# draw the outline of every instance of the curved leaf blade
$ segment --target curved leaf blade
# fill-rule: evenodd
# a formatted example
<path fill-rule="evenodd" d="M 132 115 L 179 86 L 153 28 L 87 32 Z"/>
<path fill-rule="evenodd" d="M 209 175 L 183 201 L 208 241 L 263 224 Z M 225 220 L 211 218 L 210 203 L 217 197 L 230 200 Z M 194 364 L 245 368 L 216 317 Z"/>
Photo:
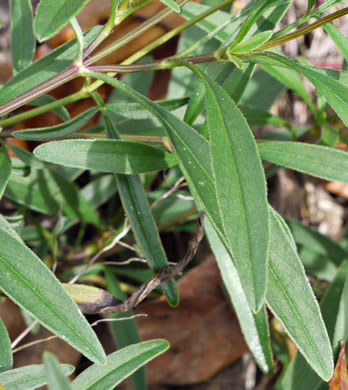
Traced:
<path fill-rule="evenodd" d="M 164 352 L 169 348 L 169 343 L 165 340 L 151 340 L 126 347 L 108 356 L 106 365 L 102 366 L 98 365 L 94 365 L 88 368 L 75 379 L 72 383 L 73 390 L 111 390 L 119 383 L 145 364 Z"/>
<path fill-rule="evenodd" d="M 0 382 L 3 387 L 7 390 L 17 390 L 19 389 L 34 390 L 41 386 L 46 384 L 47 382 L 43 365 L 30 365 L 27 366 L 11 370 L 0 374 Z M 74 367 L 70 365 L 61 365 L 61 368 L 64 374 L 68 376 L 74 371 Z"/>
<path fill-rule="evenodd" d="M 338 181 L 348 183 L 348 155 L 346 152 L 324 146 L 295 142 L 289 142 L 276 141 L 272 142 L 263 142 L 258 144 L 258 148 L 262 159 L 273 163 L 282 166 L 317 177 L 329 180 Z"/>
<path fill-rule="evenodd" d="M 296 248 L 289 229 L 283 220 L 274 210 L 270 208 L 271 232 L 271 239 L 269 265 L 269 276 L 267 293 L 266 297 L 267 303 L 273 313 L 280 321 L 291 338 L 307 361 L 320 377 L 327 381 L 331 378 L 334 366 L 331 346 L 327 331 L 321 315 L 320 309 L 306 276 L 301 262 L 297 255 Z"/>
<path fill-rule="evenodd" d="M 34 253 L 9 232 L 0 227 L 0 240 L 2 244 L 0 250 L 0 288 L 13 300 L 51 331 L 68 342 L 92 361 L 103 364 L 105 360 L 105 354 L 94 332 L 73 301 L 53 274 Z"/>
<path fill-rule="evenodd" d="M 348 319 L 347 315 L 348 305 L 348 261 L 345 261 L 338 270 L 334 279 L 321 301 L 320 305 L 323 316 L 334 351 L 337 353 L 339 348 L 339 342 L 348 338 Z M 278 387 L 284 390 L 290 390 L 295 388 L 298 390 L 317 389 L 322 382 L 322 380 L 313 370 L 298 352 L 289 364 L 285 374 L 279 382 Z"/>
<path fill-rule="evenodd" d="M 49 389 L 60 390 L 71 390 L 71 386 L 58 361 L 51 353 L 46 352 L 43 357 L 44 363 L 44 369 Z"/>
<path fill-rule="evenodd" d="M 89 0 L 62 0 L 58 1 L 54 0 L 41 0 L 38 7 L 34 22 L 34 28 L 37 39 L 41 42 L 50 38 L 69 22 L 70 19 L 77 15 L 77 14 Z"/>
<path fill-rule="evenodd" d="M 272 355 L 270 344 L 270 337 L 266 311 L 264 307 L 255 315 L 250 308 L 236 269 L 233 264 L 233 261 L 228 251 L 208 220 L 207 218 L 204 223 L 206 232 L 212 249 L 215 255 L 223 281 L 238 318 L 245 340 L 256 361 L 263 372 L 267 373 L 271 371 L 273 366 Z"/>
<path fill-rule="evenodd" d="M 134 233 L 145 254 L 147 260 L 152 270 L 156 273 L 168 267 L 168 261 L 159 236 L 158 230 L 151 212 L 144 189 L 139 177 L 136 175 L 117 175 L 116 178 L 119 192 L 123 206 L 127 214 Z M 161 285 L 169 304 L 175 307 L 179 304 L 179 294 L 174 280 L 170 280 Z"/>
<path fill-rule="evenodd" d="M 267 262 L 269 238 L 268 204 L 266 194 L 266 181 L 254 138 L 245 119 L 227 92 L 210 78 L 198 72 L 206 87 L 206 99 L 207 123 L 210 136 L 210 154 L 220 215 L 231 253 L 249 303 L 252 309 L 256 312 L 262 307 L 265 297 L 267 274 Z"/>
<path fill-rule="evenodd" d="M 80 129 L 95 115 L 98 110 L 96 107 L 92 107 L 72 119 L 65 122 L 61 124 L 50 127 L 44 128 L 39 128 L 24 130 L 16 131 L 12 133 L 15 137 L 26 140 L 40 141 L 49 140 L 53 140 L 65 137 L 72 134 Z"/>
<path fill-rule="evenodd" d="M 4 143 L 0 142 L 0 200 L 2 197 L 4 192 L 11 174 L 11 170 L 12 166 L 11 161 L 8 155 L 7 150 Z"/>
<path fill-rule="evenodd" d="M 11 30 L 11 51 L 12 63 L 14 74 L 19 72 L 31 64 L 34 54 L 36 43 L 33 30 L 33 14 L 30 0 L 24 0 L 20 1 L 16 0 L 10 0 Z"/>
<path fill-rule="evenodd" d="M 34 150 L 34 154 L 42 160 L 53 163 L 76 168 L 90 169 L 107 173 L 119 173 L 126 174 L 141 173 L 165 169 L 177 165 L 177 160 L 176 156 L 159 148 L 148 145 L 130 141 L 112 140 L 65 140 L 41 145 Z"/>
<path fill-rule="evenodd" d="M 13 366 L 13 358 L 11 346 L 11 341 L 8 334 L 7 330 L 3 322 L 0 317 L 0 352 L 1 350 L 0 357 L 0 374 L 5 371 L 10 370 Z"/>

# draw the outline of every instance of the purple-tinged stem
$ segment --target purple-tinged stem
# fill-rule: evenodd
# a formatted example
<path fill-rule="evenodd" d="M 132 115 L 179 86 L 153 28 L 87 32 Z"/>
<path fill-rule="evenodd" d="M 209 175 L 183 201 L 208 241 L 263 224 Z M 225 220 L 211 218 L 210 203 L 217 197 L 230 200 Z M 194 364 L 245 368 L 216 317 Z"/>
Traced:
<path fill-rule="evenodd" d="M 21 95 L 7 103 L 3 104 L 0 108 L 0 116 L 4 115 L 12 111 L 17 108 L 26 104 L 40 96 L 41 96 L 55 88 L 73 79 L 78 76 L 80 72 L 80 67 L 73 65 L 68 68 L 57 75 L 48 80 L 42 84 L 36 87 Z"/>

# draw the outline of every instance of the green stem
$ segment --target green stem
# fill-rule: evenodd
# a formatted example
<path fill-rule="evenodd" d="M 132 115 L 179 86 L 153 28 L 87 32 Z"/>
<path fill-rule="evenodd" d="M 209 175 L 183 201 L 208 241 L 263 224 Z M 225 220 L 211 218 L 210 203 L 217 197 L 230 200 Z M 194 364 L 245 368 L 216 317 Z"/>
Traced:
<path fill-rule="evenodd" d="M 331 14 L 309 25 L 299 29 L 296 31 L 270 40 L 256 50 L 254 51 L 263 51 L 269 49 L 273 47 L 278 46 L 292 40 L 309 33 L 318 28 L 338 18 L 348 14 L 348 7 L 344 8 Z"/>

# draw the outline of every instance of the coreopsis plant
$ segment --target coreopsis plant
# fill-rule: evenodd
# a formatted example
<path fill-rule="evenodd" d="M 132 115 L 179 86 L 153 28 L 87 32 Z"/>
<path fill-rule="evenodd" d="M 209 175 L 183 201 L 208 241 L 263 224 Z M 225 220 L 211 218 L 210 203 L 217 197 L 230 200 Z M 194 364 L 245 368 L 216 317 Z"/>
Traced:
<path fill-rule="evenodd" d="M 348 13 L 348 7 L 330 14 L 330 8 L 343 2 L 338 0 L 328 0 L 317 6 L 309 0 L 306 14 L 285 28 L 277 28 L 293 1 L 251 0 L 240 12 L 233 12 L 233 0 L 211 3 L 167 0 L 163 9 L 101 50 L 99 45 L 131 14 L 151 1 L 110 1 L 110 12 L 107 24 L 82 31 L 77 16 L 89 0 L 40 0 L 34 17 L 30 0 L 10 0 L 12 77 L 0 90 L 0 194 L 7 206 L 0 218 L 0 289 L 34 319 L 75 348 L 94 363 L 71 383 L 65 377 L 72 372 L 71 366 L 60 365 L 52 355 L 45 355 L 42 366 L 13 368 L 13 351 L 5 328 L 0 320 L 0 387 L 33 389 L 46 383 L 52 388 L 71 389 L 111 389 L 170 346 L 164 339 L 140 343 L 134 319 L 116 325 L 114 329 L 119 351 L 107 356 L 94 331 L 82 313 L 112 314 L 117 317 L 132 310 L 159 286 L 171 307 L 180 304 L 174 277 L 183 271 L 193 257 L 204 233 L 208 239 L 250 351 L 262 372 L 271 373 L 274 368 L 268 312 L 277 319 L 299 350 L 277 383 L 279 389 L 314 389 L 331 379 L 340 342 L 348 337 L 347 308 L 348 274 L 347 249 L 297 222 L 286 220 L 269 205 L 267 197 L 267 178 L 283 167 L 324 179 L 348 183 L 348 154 L 335 148 L 338 142 L 346 144 L 348 138 L 339 130 L 348 124 L 347 38 L 330 22 Z M 319 68 L 281 54 L 280 45 L 318 29 L 324 27 L 343 55 L 344 61 L 340 70 Z M 151 276 L 144 280 L 130 267 L 128 275 L 144 283 L 128 297 L 120 287 L 114 267 L 98 262 L 102 255 L 114 247 L 123 237 L 134 238 L 138 255 L 146 260 Z M 308 105 L 314 123 L 300 129 L 266 110 L 261 102 L 271 106 L 277 96 L 269 87 L 272 80 L 296 93 Z M 119 50 L 174 12 L 180 12 L 186 21 L 150 43 L 119 64 L 99 65 L 95 63 L 114 51 Z M 325 257 L 331 271 L 324 279 L 330 281 L 319 303 L 308 280 L 305 267 L 297 252 L 297 245 L 310 247 Z M 198 227 L 188 246 L 186 256 L 170 266 L 159 235 L 159 227 L 183 228 L 182 221 L 189 221 L 191 232 L 200 216 Z M 147 98 L 146 80 L 157 70 L 171 69 L 168 97 L 157 102 Z M 51 38 L 68 24 L 72 26 L 75 38 L 33 62 L 36 45 Z M 55 126 L 14 130 L 14 125 L 48 112 L 57 114 L 63 121 Z M 180 33 L 177 54 L 158 60 L 152 60 L 151 51 Z M 52 90 L 79 77 L 85 80 L 80 90 L 57 100 L 49 95 Z M 94 99 L 94 106 L 71 118 L 66 106 L 88 98 Z M 100 275 L 107 281 L 107 290 L 75 282 L 89 274 Z M 135 389 L 147 389 L 144 371 L 138 371 L 132 376 Z M 263 138 L 256 138 L 252 129 L 266 124 L 277 129 Z M 35 142 L 35 149 L 29 151 L 12 144 L 12 138 Z M 68 265 L 77 252 L 85 253 L 85 267 Z M 319 98 L 313 101 L 303 84 L 304 78 L 312 83 Z M 102 98 L 97 89 L 105 83 L 113 89 L 109 99 Z M 248 97 L 248 85 L 253 82 L 259 83 L 260 96 Z M 158 190 L 152 190 L 158 171 L 167 172 Z M 98 125 L 80 131 L 98 112 L 100 116 Z M 168 201 L 167 195 L 176 191 L 182 196 Z M 62 264 L 62 272 L 54 273 L 57 258 Z M 90 243 L 102 238 L 102 248 L 97 248 Z M 73 243 L 71 228 L 79 233 Z M 44 217 L 50 220 L 49 228 L 42 222 Z M 314 130 L 317 137 L 304 137 Z M 313 277 L 322 278 L 311 269 Z"/>

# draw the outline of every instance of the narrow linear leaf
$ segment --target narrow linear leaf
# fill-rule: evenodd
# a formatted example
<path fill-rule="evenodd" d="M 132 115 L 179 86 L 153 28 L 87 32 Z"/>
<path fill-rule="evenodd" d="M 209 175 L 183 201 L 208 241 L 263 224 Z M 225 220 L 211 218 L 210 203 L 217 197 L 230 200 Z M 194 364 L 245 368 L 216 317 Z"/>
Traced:
<path fill-rule="evenodd" d="M 106 364 L 104 366 L 94 365 L 88 368 L 75 379 L 72 383 L 73 390 L 111 390 L 123 380 L 129 376 L 139 368 L 148 362 L 164 352 L 169 348 L 169 343 L 164 340 L 152 340 L 129 346 L 122 349 L 108 356 Z"/>
<path fill-rule="evenodd" d="M 293 69 L 302 74 L 306 77 L 325 98 L 327 101 L 346 125 L 348 125 L 348 112 L 346 108 L 348 104 L 348 87 L 343 83 L 341 83 L 326 75 L 320 70 L 313 67 L 304 66 L 294 61 L 273 52 L 267 52 L 254 55 L 254 54 L 248 57 L 250 59 L 256 60 L 256 62 L 262 62 L 264 60 L 273 65 L 284 66 L 287 68 Z"/>
<path fill-rule="evenodd" d="M 94 332 L 73 301 L 53 274 L 33 252 L 6 230 L 0 227 L 0 240 L 2 244 L 0 250 L 0 288 L 13 300 L 20 306 L 26 310 L 35 318 L 47 328 L 66 341 L 92 361 L 103 364 L 105 360 L 105 354 Z"/>
<path fill-rule="evenodd" d="M 276 141 L 272 142 L 263 142 L 258 144 L 258 148 L 262 159 L 273 163 L 282 166 L 317 177 L 329 180 L 338 181 L 348 183 L 348 154 L 343 151 L 323 146 L 296 142 L 289 142 Z"/>
<path fill-rule="evenodd" d="M 261 46 L 265 43 L 272 37 L 273 33 L 272 31 L 266 31 L 253 35 L 251 38 L 236 45 L 231 47 L 229 50 L 230 53 L 235 54 L 246 53 L 256 49 Z"/>
<path fill-rule="evenodd" d="M 74 59 L 77 49 L 76 39 L 74 39 L 60 46 L 49 54 L 39 59 L 20 72 L 1 88 L 0 101 L 0 105 L 4 105 L 4 107 L 0 107 L 0 117 L 4 112 L 1 110 L 7 107 L 3 104 L 27 92 L 33 88 L 40 85 L 70 65 Z M 102 27 L 101 26 L 97 26 L 85 33 L 85 43 L 87 47 L 96 37 L 99 33 Z"/>
<path fill-rule="evenodd" d="M 117 181 L 118 189 L 124 209 L 128 217 L 134 233 L 143 250 L 149 265 L 156 274 L 161 270 L 169 266 L 165 252 L 161 243 L 160 237 L 147 200 L 145 191 L 139 177 L 135 175 L 117 175 L 116 179 Z M 174 280 L 170 280 L 160 286 L 167 297 L 168 302 L 172 306 L 176 307 L 179 303 L 179 295 Z"/>
<path fill-rule="evenodd" d="M 262 371 L 266 373 L 270 372 L 273 366 L 272 355 L 270 344 L 270 339 L 267 315 L 265 308 L 262 309 L 255 315 L 250 308 L 236 269 L 233 264 L 232 258 L 217 234 L 214 230 L 208 219 L 205 219 L 205 229 L 212 249 L 215 255 L 223 281 L 238 318 L 245 340 L 250 350 Z"/>
<path fill-rule="evenodd" d="M 309 364 L 322 379 L 327 381 L 331 378 L 333 371 L 333 359 L 331 345 L 319 307 L 306 276 L 300 260 L 297 255 L 295 243 L 287 226 L 280 216 L 272 209 L 270 209 L 271 231 L 271 239 L 269 265 L 269 276 L 267 293 L 266 297 L 267 303 L 273 313 L 280 321 L 285 329 Z"/>
<path fill-rule="evenodd" d="M 307 0 L 307 6 L 306 17 L 309 14 L 313 7 L 316 2 L 316 0 Z"/>
<path fill-rule="evenodd" d="M 45 352 L 43 358 L 45 375 L 47 380 L 48 388 L 51 390 L 72 390 L 71 386 L 64 372 L 57 359 L 50 353 Z"/>
<path fill-rule="evenodd" d="M 98 110 L 96 107 L 92 107 L 74 118 L 63 123 L 55 126 L 44 128 L 39 128 L 24 130 L 16 131 L 11 134 L 20 139 L 41 141 L 46 140 L 53 140 L 65 137 L 72 134 L 80 129 L 95 115 Z"/>
<path fill-rule="evenodd" d="M 31 365 L 11 370 L 0 374 L 0 382 L 3 387 L 7 390 L 17 390 L 21 389 L 30 390 L 34 390 L 41 386 L 47 384 L 47 381 L 43 365 Z M 73 366 L 63 364 L 65 365 L 61 365 L 61 369 L 66 376 L 70 375 L 74 370 Z"/>
<path fill-rule="evenodd" d="M 11 170 L 12 166 L 11 161 L 8 155 L 7 150 L 4 143 L 0 142 L 0 200 L 2 197 L 4 192 L 11 174 Z"/>
<path fill-rule="evenodd" d="M 11 35 L 11 49 L 12 65 L 14 73 L 15 74 L 26 68 L 32 61 L 35 49 L 36 43 L 33 30 L 33 14 L 30 0 L 10 0 Z"/>
<path fill-rule="evenodd" d="M 162 3 L 177 13 L 180 13 L 180 8 L 174 0 L 161 0 Z"/>
<path fill-rule="evenodd" d="M 63 0 L 59 1 L 51 0 L 41 0 L 38 7 L 34 22 L 34 28 L 37 39 L 41 42 L 50 38 L 69 22 L 87 3 L 90 0 Z"/>
<path fill-rule="evenodd" d="M 1 350 L 0 357 L 0 374 L 5 371 L 10 370 L 13 366 L 13 358 L 11 346 L 11 341 L 8 334 L 7 330 L 3 322 L 0 317 L 0 352 Z"/>
<path fill-rule="evenodd" d="M 177 159 L 175 155 L 167 152 L 162 149 L 152 146 L 135 142 L 116 140 L 65 140 L 41 145 L 34 150 L 34 154 L 40 159 L 49 162 L 66 166 L 94 170 L 107 173 L 121 173 L 125 174 L 140 173 L 165 169 L 177 165 Z"/>
<path fill-rule="evenodd" d="M 231 253 L 249 303 L 253 311 L 258 311 L 263 305 L 266 287 L 268 246 L 269 239 L 268 206 L 266 195 L 266 181 L 254 138 L 244 117 L 226 91 L 210 78 L 197 71 L 204 82 L 206 87 L 206 99 L 207 121 L 209 133 L 211 160 L 220 214 Z"/>
<path fill-rule="evenodd" d="M 320 305 L 324 321 L 335 353 L 337 353 L 339 346 L 339 341 L 347 339 L 348 331 L 348 319 L 346 314 L 348 307 L 348 261 L 345 261 L 338 270 L 334 279 L 321 301 Z M 285 374 L 277 384 L 277 389 L 288 390 L 296 389 L 301 390 L 313 389 L 314 390 L 318 388 L 323 381 L 313 370 L 298 352 L 290 363 Z"/>
<path fill-rule="evenodd" d="M 262 16 L 267 10 L 276 5 L 278 5 L 279 1 L 273 0 L 257 0 L 252 8 L 248 14 L 235 39 L 234 42 L 238 44 L 244 39 L 250 30 Z"/>
<path fill-rule="evenodd" d="M 149 265 L 156 274 L 161 270 L 169 267 L 165 251 L 162 245 L 157 227 L 151 211 L 143 185 L 138 175 L 125 175 L 119 174 L 115 175 L 121 201 L 124 209 L 129 219 L 133 232 L 145 255 Z M 179 294 L 174 280 L 170 280 L 162 284 L 161 287 L 166 297 L 168 302 L 171 306 L 176 307 L 179 303 Z M 120 136 L 116 127 L 109 117 L 107 112 L 104 108 L 103 112 L 108 137 L 118 141 Z"/>
<path fill-rule="evenodd" d="M 118 349 L 121 349 L 130 345 L 140 343 L 140 338 L 136 321 L 133 317 L 129 319 L 120 321 L 113 321 L 109 323 L 114 338 Z M 126 296 L 119 286 L 119 282 L 114 275 L 106 267 L 105 274 L 107 282 L 107 289 L 112 295 L 123 301 L 127 298 Z M 144 366 L 133 373 L 131 377 L 133 384 L 135 390 L 147 390 L 147 384 Z M 134 313 L 133 311 L 122 313 L 109 314 L 109 318 L 119 318 L 132 317 Z"/>
<path fill-rule="evenodd" d="M 332 24 L 326 24 L 324 27 L 326 31 L 330 36 L 337 46 L 343 55 L 346 61 L 348 61 L 348 40 L 346 36 L 344 36 L 340 30 Z"/>

